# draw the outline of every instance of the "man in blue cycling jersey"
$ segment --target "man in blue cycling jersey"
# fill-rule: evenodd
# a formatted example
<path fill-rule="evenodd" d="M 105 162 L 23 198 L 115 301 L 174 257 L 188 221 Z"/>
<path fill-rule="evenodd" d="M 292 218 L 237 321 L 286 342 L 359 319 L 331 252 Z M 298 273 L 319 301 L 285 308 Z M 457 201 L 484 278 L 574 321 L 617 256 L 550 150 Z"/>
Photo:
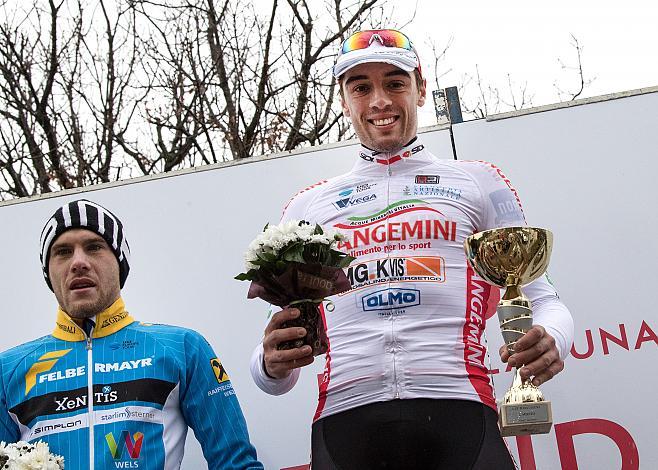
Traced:
<path fill-rule="evenodd" d="M 226 371 L 211 347 L 199 333 L 185 328 L 137 322 L 126 310 L 120 291 L 128 277 L 130 250 L 121 221 L 107 209 L 89 200 L 76 200 L 60 207 L 47 222 L 41 234 L 41 260 L 44 278 L 57 299 L 59 307 L 53 333 L 9 350 L 0 355 L 0 441 L 43 441 L 48 443 L 52 452 L 64 456 L 66 467 L 74 470 L 130 468 L 151 469 L 180 469 L 188 426 L 193 429 L 210 469 L 262 469 L 248 435 L 245 419 Z"/>

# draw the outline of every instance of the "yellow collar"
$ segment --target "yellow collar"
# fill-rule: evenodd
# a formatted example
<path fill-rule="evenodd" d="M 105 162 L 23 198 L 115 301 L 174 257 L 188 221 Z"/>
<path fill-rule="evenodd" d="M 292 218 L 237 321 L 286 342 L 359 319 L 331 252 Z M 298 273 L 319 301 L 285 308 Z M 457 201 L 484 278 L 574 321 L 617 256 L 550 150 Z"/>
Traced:
<path fill-rule="evenodd" d="M 125 309 L 125 305 L 120 296 L 111 306 L 96 316 L 96 323 L 91 335 L 92 338 L 98 338 L 107 336 L 115 332 L 132 323 L 134 319 Z M 87 339 L 82 328 L 75 323 L 67 313 L 60 308 L 58 308 L 56 324 L 53 335 L 56 338 L 68 341 L 83 341 Z"/>

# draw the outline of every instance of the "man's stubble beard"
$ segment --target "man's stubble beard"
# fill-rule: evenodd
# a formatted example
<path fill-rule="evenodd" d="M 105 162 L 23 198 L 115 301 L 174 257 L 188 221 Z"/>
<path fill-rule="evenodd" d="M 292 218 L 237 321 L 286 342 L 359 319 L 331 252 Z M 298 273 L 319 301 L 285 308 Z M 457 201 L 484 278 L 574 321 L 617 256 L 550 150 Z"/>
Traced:
<path fill-rule="evenodd" d="M 81 303 L 71 308 L 70 311 L 65 311 L 71 318 L 81 320 L 95 316 L 110 307 L 119 296 L 117 294 L 116 299 L 106 298 L 99 298 L 98 300 Z M 112 295 L 107 297 L 113 297 Z"/>

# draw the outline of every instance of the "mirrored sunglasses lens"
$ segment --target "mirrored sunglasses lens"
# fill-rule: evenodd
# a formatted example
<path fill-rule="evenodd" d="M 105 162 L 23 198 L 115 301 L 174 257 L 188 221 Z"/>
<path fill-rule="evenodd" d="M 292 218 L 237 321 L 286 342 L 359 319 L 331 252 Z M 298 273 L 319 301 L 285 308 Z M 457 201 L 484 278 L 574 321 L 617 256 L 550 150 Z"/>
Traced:
<path fill-rule="evenodd" d="M 373 36 L 377 36 L 382 44 L 387 47 L 396 47 L 411 50 L 410 40 L 404 35 L 398 31 L 392 30 L 372 30 L 370 31 L 362 31 L 354 34 L 344 42 L 342 49 L 342 53 L 350 52 L 367 48 L 371 44 Z M 378 40 L 376 37 L 374 40 Z"/>

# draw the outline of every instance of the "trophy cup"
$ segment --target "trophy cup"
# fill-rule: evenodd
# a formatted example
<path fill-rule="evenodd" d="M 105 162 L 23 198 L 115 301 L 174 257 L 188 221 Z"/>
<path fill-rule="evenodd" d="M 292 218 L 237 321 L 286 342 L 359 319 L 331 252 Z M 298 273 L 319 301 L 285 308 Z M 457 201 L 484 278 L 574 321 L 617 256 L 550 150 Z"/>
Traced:
<path fill-rule="evenodd" d="M 464 243 L 467 259 L 477 274 L 492 285 L 507 288 L 497 307 L 497 312 L 504 341 L 510 354 L 514 353 L 514 345 L 532 326 L 532 313 L 530 300 L 523 295 L 520 287 L 538 278 L 545 272 L 549 262 L 552 246 L 552 233 L 545 229 L 529 227 L 508 227 L 483 231 L 468 237 Z M 528 380 L 522 381 L 519 371 L 520 366 L 516 369 L 513 384 L 505 395 L 499 410 L 499 423 L 502 435 L 507 436 L 548 433 L 552 425 L 552 412 L 550 402 L 545 400 L 541 391 Z"/>

